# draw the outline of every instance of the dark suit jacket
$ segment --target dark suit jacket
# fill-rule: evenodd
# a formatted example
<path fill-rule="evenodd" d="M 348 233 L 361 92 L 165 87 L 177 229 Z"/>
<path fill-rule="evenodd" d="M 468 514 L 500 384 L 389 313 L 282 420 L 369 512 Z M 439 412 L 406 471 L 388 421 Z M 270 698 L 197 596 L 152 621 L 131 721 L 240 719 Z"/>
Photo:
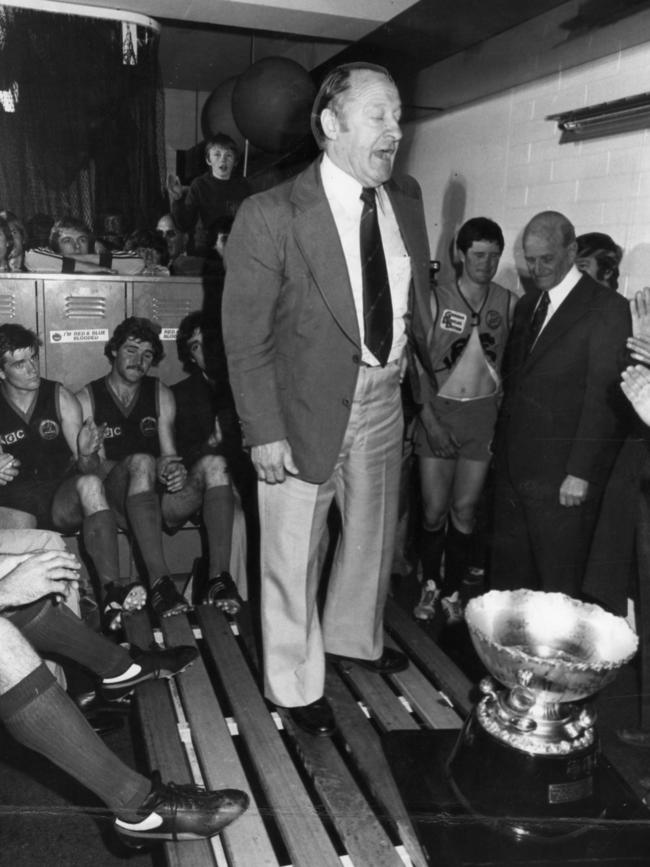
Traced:
<path fill-rule="evenodd" d="M 331 475 L 344 436 L 359 370 L 361 349 L 353 298 L 344 256 L 334 220 L 322 186 L 318 159 L 296 177 L 274 188 L 244 200 L 237 215 L 226 249 L 226 280 L 223 307 L 223 329 L 232 389 L 247 445 L 257 445 L 288 438 L 302 480 L 320 484 Z M 404 177 L 385 184 L 412 265 L 413 277 L 407 329 L 427 369 L 431 366 L 424 346 L 431 331 L 428 276 L 429 252 L 420 188 L 412 178 Z"/>
<path fill-rule="evenodd" d="M 618 383 L 626 358 L 626 338 L 632 333 L 629 306 L 623 297 L 584 274 L 541 333 L 530 355 L 525 355 L 525 340 L 528 324 L 539 295 L 535 291 L 521 299 L 517 306 L 504 367 L 505 395 L 497 428 L 495 447 L 497 473 L 504 472 L 523 495 L 556 497 L 563 479 L 569 474 L 587 480 L 593 486 L 603 486 L 622 441 L 625 415 L 624 400 Z"/>

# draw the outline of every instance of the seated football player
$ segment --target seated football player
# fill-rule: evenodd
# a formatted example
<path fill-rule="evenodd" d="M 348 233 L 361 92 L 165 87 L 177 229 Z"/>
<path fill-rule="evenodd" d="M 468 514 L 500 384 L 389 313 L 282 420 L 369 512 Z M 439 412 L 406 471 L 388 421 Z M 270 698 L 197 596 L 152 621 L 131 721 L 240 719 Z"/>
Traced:
<path fill-rule="evenodd" d="M 33 516 L 33 526 L 71 534 L 81 529 L 85 547 L 93 563 L 104 597 L 103 603 L 107 627 L 117 628 L 122 614 L 142 607 L 146 601 L 146 589 L 139 583 L 126 584 L 120 579 L 116 519 L 107 502 L 102 481 L 94 471 L 100 466 L 95 453 L 101 438 L 92 420 L 82 425 L 81 408 L 75 396 L 60 383 L 42 378 L 39 371 L 39 337 L 19 324 L 5 324 L 0 327 L 0 445 L 11 461 L 3 457 L 0 473 L 0 508 Z"/>
<path fill-rule="evenodd" d="M 163 784 L 157 771 L 148 779 L 124 764 L 105 745 L 45 665 L 39 654 L 55 654 L 72 660 L 88 669 L 98 680 L 100 691 L 109 702 L 121 699 L 147 680 L 177 676 L 195 660 L 199 652 L 192 645 L 147 650 L 127 649 L 88 629 L 60 600 L 66 599 L 78 584 L 80 564 L 55 535 L 30 530 L 0 534 L 0 645 L 0 719 L 9 734 L 24 746 L 41 754 L 89 789 L 108 806 L 114 816 L 113 827 L 121 841 L 136 848 L 157 842 L 201 839 L 215 835 L 245 811 L 249 800 L 246 793 L 235 789 L 207 791 L 196 786 Z"/>
<path fill-rule="evenodd" d="M 148 373 L 163 357 L 163 349 L 157 328 L 147 319 L 129 317 L 118 325 L 104 350 L 112 367 L 107 375 L 88 384 L 77 395 L 82 405 L 83 417 L 100 431 L 95 450 L 103 463 L 102 473 L 108 501 L 118 514 L 118 520 L 131 531 L 137 543 L 148 573 L 151 605 L 160 618 L 188 611 L 192 605 L 176 588 L 164 555 L 162 530 L 176 530 L 199 511 L 206 529 L 209 547 L 210 574 L 215 577 L 228 569 L 230 554 L 233 501 L 229 475 L 223 457 L 205 453 L 187 468 L 176 447 L 175 434 L 176 405 L 172 390 Z"/>
<path fill-rule="evenodd" d="M 237 465 L 241 448 L 241 439 L 226 371 L 225 355 L 221 375 L 209 376 L 206 370 L 203 337 L 203 317 L 201 311 L 194 311 L 181 321 L 177 334 L 177 350 L 179 359 L 189 376 L 172 386 L 176 407 L 175 433 L 178 450 L 188 470 L 206 454 L 217 457 L 223 469 L 224 478 L 230 478 L 231 462 Z M 193 602 L 211 602 L 231 614 L 237 613 L 240 607 L 240 599 L 232 577 L 228 571 L 231 551 L 226 539 L 232 538 L 236 498 L 232 483 L 221 494 L 222 519 L 220 525 L 221 538 L 219 546 L 212 546 L 207 581 L 194 579 Z"/>

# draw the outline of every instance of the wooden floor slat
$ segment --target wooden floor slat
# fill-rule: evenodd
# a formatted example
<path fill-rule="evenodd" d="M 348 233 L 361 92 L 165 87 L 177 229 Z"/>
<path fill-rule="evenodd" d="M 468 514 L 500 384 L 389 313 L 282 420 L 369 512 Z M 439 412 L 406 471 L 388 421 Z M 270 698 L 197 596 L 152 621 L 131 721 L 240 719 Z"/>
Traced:
<path fill-rule="evenodd" d="M 163 781 L 183 784 L 193 782 L 185 749 L 180 739 L 175 712 L 167 683 L 163 681 L 150 681 L 140 685 L 136 691 L 137 708 L 142 728 L 149 766 L 160 771 Z M 164 843 L 165 857 L 170 867 L 208 867 L 215 864 L 211 846 L 207 840 L 178 843 Z M 128 617 L 127 634 L 130 641 L 145 649 L 151 645 L 153 635 L 148 618 L 143 611 Z"/>
<path fill-rule="evenodd" d="M 227 694 L 242 737 L 253 762 L 294 867 L 340 867 L 340 862 L 334 847 L 283 743 L 257 685 L 226 621 L 220 613 L 203 605 L 197 612 L 204 639 L 216 663 L 222 684 Z"/>
<path fill-rule="evenodd" d="M 332 821 L 355 867 L 403 867 L 403 863 L 387 834 L 359 790 L 354 779 L 342 759 L 333 741 L 328 738 L 315 738 L 304 733 L 292 723 L 287 711 L 280 711 L 283 721 L 295 743 L 305 769 L 312 779 Z"/>
<path fill-rule="evenodd" d="M 366 706 L 371 710 L 372 715 L 384 731 L 399 730 L 411 730 L 420 728 L 417 723 L 390 687 L 383 678 L 353 663 L 338 662 L 333 665 L 353 687 L 355 692 Z"/>
<path fill-rule="evenodd" d="M 458 715 L 448 702 L 437 690 L 433 689 L 431 683 L 413 663 L 405 671 L 390 676 L 391 680 L 396 684 L 400 692 L 408 701 L 413 709 L 423 721 L 435 729 L 443 729 L 460 728 L 462 721 Z M 392 648 L 397 648 L 396 644 L 390 637 L 386 637 L 385 645 Z"/>
<path fill-rule="evenodd" d="M 223 846 L 228 855 L 231 867 L 275 867 L 279 864 L 235 748 L 221 708 L 213 690 L 205 665 L 199 658 L 179 679 L 179 689 L 183 702 L 184 712 L 190 726 L 193 743 L 207 786 L 214 789 L 229 787 L 245 790 L 251 799 L 251 803 L 246 813 L 232 825 L 225 829 L 221 835 Z M 166 645 L 195 644 L 192 629 L 185 615 L 164 619 L 162 627 Z"/>
<path fill-rule="evenodd" d="M 378 804 L 384 820 L 394 827 L 414 865 L 422 867 L 428 863 L 422 850 L 383 751 L 379 736 L 334 668 L 328 664 L 325 691 L 333 707 L 339 731 L 351 759 L 364 779 L 364 784 Z"/>
<path fill-rule="evenodd" d="M 406 649 L 409 655 L 416 660 L 441 691 L 448 697 L 457 711 L 463 715 L 468 715 L 473 705 L 470 697 L 474 685 L 455 664 L 432 640 L 407 612 L 400 608 L 394 600 L 389 598 L 385 610 L 385 625 L 392 638 L 396 640 L 402 649 Z"/>

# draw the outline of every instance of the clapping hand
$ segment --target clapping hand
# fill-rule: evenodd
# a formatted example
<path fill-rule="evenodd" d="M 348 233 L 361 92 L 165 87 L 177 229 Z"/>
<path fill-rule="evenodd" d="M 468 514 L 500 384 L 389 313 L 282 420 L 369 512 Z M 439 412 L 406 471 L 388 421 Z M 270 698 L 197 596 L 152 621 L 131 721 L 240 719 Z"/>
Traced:
<path fill-rule="evenodd" d="M 183 195 L 184 189 L 179 178 L 172 173 L 167 174 L 166 184 L 167 190 L 171 201 L 178 201 Z"/>
<path fill-rule="evenodd" d="M 650 425 L 650 371 L 647 367 L 640 365 L 630 366 L 623 371 L 621 387 L 624 393 L 632 405 L 637 414 L 646 425 Z"/>
<path fill-rule="evenodd" d="M 3 486 L 11 482 L 19 473 L 20 461 L 14 457 L 9 453 L 0 453 L 0 486 Z"/>
<path fill-rule="evenodd" d="M 633 336 L 627 339 L 627 346 L 634 360 L 650 364 L 650 287 L 646 287 L 642 290 L 638 291 L 630 302 L 630 308 L 632 320 L 632 328 Z"/>

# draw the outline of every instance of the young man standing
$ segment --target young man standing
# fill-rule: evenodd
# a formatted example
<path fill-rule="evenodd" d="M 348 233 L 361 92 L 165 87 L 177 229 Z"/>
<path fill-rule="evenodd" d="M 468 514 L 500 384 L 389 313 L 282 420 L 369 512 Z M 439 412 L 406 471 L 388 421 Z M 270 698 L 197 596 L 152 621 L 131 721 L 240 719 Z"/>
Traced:
<path fill-rule="evenodd" d="M 456 242 L 461 271 L 456 281 L 436 286 L 431 296 L 434 332 L 430 350 L 435 380 L 431 384 L 432 397 L 422 408 L 415 436 L 415 451 L 418 456 L 423 509 L 423 524 L 420 537 L 420 556 L 423 577 L 422 596 L 413 613 L 419 619 L 433 619 L 440 604 L 447 623 L 458 622 L 462 617 L 460 589 L 470 563 L 476 511 L 491 459 L 491 445 L 501 393 L 500 367 L 516 299 L 512 293 L 493 282 L 504 246 L 501 228 L 491 220 L 480 217 L 468 220 L 459 230 Z M 444 553 L 444 578 L 441 573 Z"/>
<path fill-rule="evenodd" d="M 189 233 L 193 232 L 199 219 L 206 233 L 211 233 L 217 220 L 225 216 L 233 217 L 242 201 L 251 191 L 246 179 L 232 174 L 239 161 L 239 151 L 236 144 L 227 134 L 219 133 L 205 141 L 205 160 L 210 169 L 191 182 L 189 189 L 183 187 L 178 177 L 170 175 L 167 180 L 167 188 L 170 198 L 172 215 L 178 227 L 182 230 Z"/>

